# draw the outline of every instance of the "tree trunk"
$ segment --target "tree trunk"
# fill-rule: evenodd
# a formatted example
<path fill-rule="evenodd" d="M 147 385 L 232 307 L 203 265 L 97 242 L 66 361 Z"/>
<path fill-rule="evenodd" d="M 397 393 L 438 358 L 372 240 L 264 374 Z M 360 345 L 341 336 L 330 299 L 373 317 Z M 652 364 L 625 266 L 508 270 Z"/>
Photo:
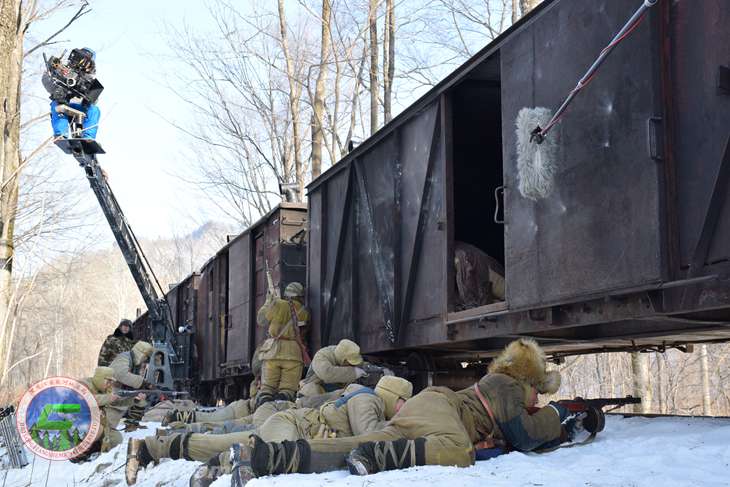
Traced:
<path fill-rule="evenodd" d="M 533 9 L 539 4 L 541 0 L 519 0 L 520 2 L 520 7 L 522 12 L 522 16 L 526 15 L 528 13 Z"/>
<path fill-rule="evenodd" d="M 0 196 L 0 370 L 5 370 L 10 359 L 10 348 L 8 328 L 11 321 L 12 278 L 13 244 L 15 219 L 18 200 L 18 171 L 20 164 L 19 136 L 20 132 L 20 88 L 23 54 L 23 31 L 18 28 L 23 25 L 19 17 L 21 13 L 21 0 L 6 0 L 0 3 L 0 126 L 2 130 L 0 134 Z"/>
<path fill-rule="evenodd" d="M 395 67 L 395 28 L 394 5 L 394 0 L 386 0 L 386 13 L 384 27 L 384 35 L 383 54 L 384 58 L 383 65 L 384 105 L 384 123 L 388 123 L 392 118 L 392 89 Z"/>
<path fill-rule="evenodd" d="M 708 416 L 712 416 L 711 403 L 709 369 L 709 365 L 707 349 L 707 345 L 700 345 L 700 352 L 701 360 L 700 360 L 702 380 L 702 395 L 703 415 Z"/>
<path fill-rule="evenodd" d="M 652 396 L 649 384 L 649 370 L 648 355 L 637 352 L 631 352 L 631 358 L 633 381 L 633 395 L 642 399 L 641 404 L 634 405 L 634 412 L 641 413 L 649 413 L 651 406 Z"/>
<path fill-rule="evenodd" d="M 331 6 L 330 0 L 322 0 L 322 12 L 321 47 L 319 71 L 316 83 L 313 112 L 314 116 L 312 148 L 312 177 L 315 178 L 321 174 L 322 158 L 322 148 L 324 140 L 323 122 L 324 118 L 324 103 L 328 64 L 330 49 L 330 28 Z"/>
<path fill-rule="evenodd" d="M 666 397 L 666 391 L 665 368 L 665 359 L 664 354 L 656 354 L 658 374 L 657 372 L 659 403 L 660 414 L 667 414 Z"/>
<path fill-rule="evenodd" d="M 378 113 L 379 109 L 378 104 L 379 85 L 378 80 L 378 45 L 377 22 L 377 14 L 378 0 L 370 0 L 368 16 L 370 40 L 370 133 L 371 135 L 378 130 Z"/>
<path fill-rule="evenodd" d="M 286 64 L 286 69 L 289 87 L 290 91 L 289 96 L 289 105 L 292 124 L 293 156 L 295 175 L 295 182 L 303 189 L 303 177 L 300 152 L 301 152 L 301 141 L 299 131 L 299 112 L 300 88 L 297 80 L 295 76 L 293 61 L 288 47 L 287 32 L 287 27 L 284 6 L 284 0 L 278 0 L 279 27 L 280 27 L 281 44 Z M 284 177 L 287 182 L 291 181 L 291 174 L 285 174 Z M 299 195 L 303 194 L 300 190 Z"/>
<path fill-rule="evenodd" d="M 520 17 L 519 4 L 519 0 L 512 0 L 512 14 L 511 19 L 513 24 L 517 22 L 518 21 Z"/>

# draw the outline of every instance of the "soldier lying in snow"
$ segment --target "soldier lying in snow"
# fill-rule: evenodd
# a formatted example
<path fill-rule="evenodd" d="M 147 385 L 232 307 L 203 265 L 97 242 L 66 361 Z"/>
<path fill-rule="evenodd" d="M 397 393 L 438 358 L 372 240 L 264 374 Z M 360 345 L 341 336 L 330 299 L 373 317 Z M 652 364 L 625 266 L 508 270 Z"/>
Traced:
<path fill-rule="evenodd" d="M 533 340 L 521 339 L 510 344 L 491 365 L 488 374 L 472 387 L 456 392 L 444 387 L 429 387 L 408 401 L 386 427 L 378 431 L 353 437 L 275 442 L 267 442 L 254 434 L 250 441 L 234 448 L 242 453 L 234 471 L 234 478 L 244 481 L 256 477 L 275 474 L 324 472 L 348 467 L 352 474 L 362 475 L 420 465 L 469 466 L 475 462 L 476 450 L 499 447 L 521 451 L 529 451 L 557 444 L 572 437 L 579 426 L 577 422 L 566 421 L 571 414 L 566 407 L 553 402 L 531 414 L 527 411 L 528 400 L 534 396 L 533 389 L 540 393 L 555 393 L 560 386 L 560 374 L 555 371 L 547 371 L 544 353 Z"/>
<path fill-rule="evenodd" d="M 406 380 L 392 376 L 382 378 L 374 390 L 356 384 L 350 385 L 342 396 L 326 403 L 319 409 L 292 409 L 274 414 L 258 428 L 258 434 L 270 441 L 291 441 L 316 438 L 344 437 L 363 434 L 383 428 L 412 394 L 412 384 Z M 148 437 L 143 440 L 131 440 L 129 444 L 126 475 L 129 486 L 135 483 L 138 469 L 154 461 L 168 457 L 203 461 L 211 459 L 210 463 L 196 472 L 196 485 L 208 485 L 218 473 L 230 468 L 228 449 L 234 444 L 247 441 L 257 430 L 252 428 L 248 431 L 222 435 L 174 434 L 161 437 Z"/>

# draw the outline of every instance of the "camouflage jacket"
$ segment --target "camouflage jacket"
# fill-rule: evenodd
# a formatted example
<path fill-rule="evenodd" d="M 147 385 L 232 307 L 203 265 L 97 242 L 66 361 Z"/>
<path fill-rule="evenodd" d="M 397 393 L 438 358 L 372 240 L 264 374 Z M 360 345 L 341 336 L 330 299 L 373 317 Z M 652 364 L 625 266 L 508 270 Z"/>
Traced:
<path fill-rule="evenodd" d="M 98 357 L 97 366 L 109 366 L 116 356 L 121 353 L 130 351 L 133 347 L 136 341 L 122 335 L 120 336 L 112 334 L 108 336 L 102 345 Z"/>

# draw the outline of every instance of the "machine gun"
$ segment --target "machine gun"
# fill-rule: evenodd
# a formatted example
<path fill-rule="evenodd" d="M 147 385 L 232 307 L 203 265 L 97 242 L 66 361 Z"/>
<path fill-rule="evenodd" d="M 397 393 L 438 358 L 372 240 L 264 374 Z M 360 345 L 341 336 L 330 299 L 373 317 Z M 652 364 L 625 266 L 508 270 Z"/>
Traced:
<path fill-rule="evenodd" d="M 631 404 L 641 404 L 641 398 L 634 397 L 629 395 L 623 398 L 605 398 L 585 399 L 578 397 L 572 400 L 561 400 L 556 402 L 568 409 L 571 413 L 578 414 L 585 414 L 582 420 L 585 430 L 593 434 L 597 433 L 603 430 L 605 426 L 605 413 L 603 408 L 610 407 L 609 411 Z"/>
<path fill-rule="evenodd" d="M 115 395 L 125 398 L 134 397 L 141 393 L 147 396 L 147 401 L 153 404 L 163 401 L 170 397 L 175 397 L 189 395 L 189 392 L 185 391 L 175 391 L 164 388 L 159 388 L 155 389 L 148 389 L 132 390 L 124 389 L 113 392 Z"/>
<path fill-rule="evenodd" d="M 169 306 L 164 296 L 164 291 L 156 277 L 141 247 L 109 185 L 105 175 L 97 160 L 97 155 L 106 153 L 97 141 L 89 138 L 82 138 L 84 113 L 65 105 L 72 97 L 80 97 L 85 101 L 94 102 L 103 88 L 99 82 L 92 83 L 89 79 L 89 61 L 93 73 L 93 61 L 80 59 L 74 55 L 75 49 L 69 57 L 68 63 L 64 64 L 60 58 L 52 57 L 47 60 L 47 72 L 44 76 L 44 85 L 53 99 L 59 102 L 57 110 L 65 113 L 68 118 L 71 138 L 60 138 L 54 142 L 64 153 L 72 155 L 82 168 L 108 222 L 140 293 L 148 309 L 151 326 L 151 339 L 154 350 L 144 378 L 149 382 L 172 389 L 173 379 L 184 379 L 184 361 L 180 358 L 184 350 L 176 350 L 175 330 Z"/>
<path fill-rule="evenodd" d="M 380 379 L 384 376 L 394 375 L 393 371 L 385 367 L 365 362 L 358 367 L 364 370 L 367 374 L 357 379 L 356 382 L 367 387 L 374 388 Z"/>

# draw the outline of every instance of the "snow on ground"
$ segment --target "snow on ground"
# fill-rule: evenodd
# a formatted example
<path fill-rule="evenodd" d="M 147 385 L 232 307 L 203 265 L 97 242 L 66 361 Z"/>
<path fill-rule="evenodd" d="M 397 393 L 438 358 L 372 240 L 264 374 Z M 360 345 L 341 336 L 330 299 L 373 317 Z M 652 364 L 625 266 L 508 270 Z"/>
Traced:
<path fill-rule="evenodd" d="M 546 454 L 529 454 L 513 453 L 463 469 L 451 467 L 421 467 L 400 471 L 387 472 L 367 477 L 354 477 L 343 471 L 321 474 L 270 477 L 251 481 L 249 487 L 317 487 L 321 486 L 374 487 L 435 485 L 455 487 L 530 486 L 584 486 L 594 487 L 625 486 L 730 486 L 730 420 L 706 418 L 625 418 L 613 416 L 608 418 L 605 431 L 591 444 L 562 449 Z M 0 486 L 9 487 L 82 486 L 123 487 L 126 443 L 99 457 L 94 462 L 78 465 L 67 462 L 51 462 L 49 476 L 49 462 L 36 457 L 34 466 L 0 473 Z M 141 487 L 187 487 L 190 475 L 198 464 L 193 462 L 166 460 L 156 467 L 150 467 L 140 472 L 137 485 Z M 154 433 L 157 423 L 147 423 L 148 428 L 125 435 L 137 438 Z M 229 487 L 231 476 L 225 476 L 214 483 L 212 487 Z"/>

